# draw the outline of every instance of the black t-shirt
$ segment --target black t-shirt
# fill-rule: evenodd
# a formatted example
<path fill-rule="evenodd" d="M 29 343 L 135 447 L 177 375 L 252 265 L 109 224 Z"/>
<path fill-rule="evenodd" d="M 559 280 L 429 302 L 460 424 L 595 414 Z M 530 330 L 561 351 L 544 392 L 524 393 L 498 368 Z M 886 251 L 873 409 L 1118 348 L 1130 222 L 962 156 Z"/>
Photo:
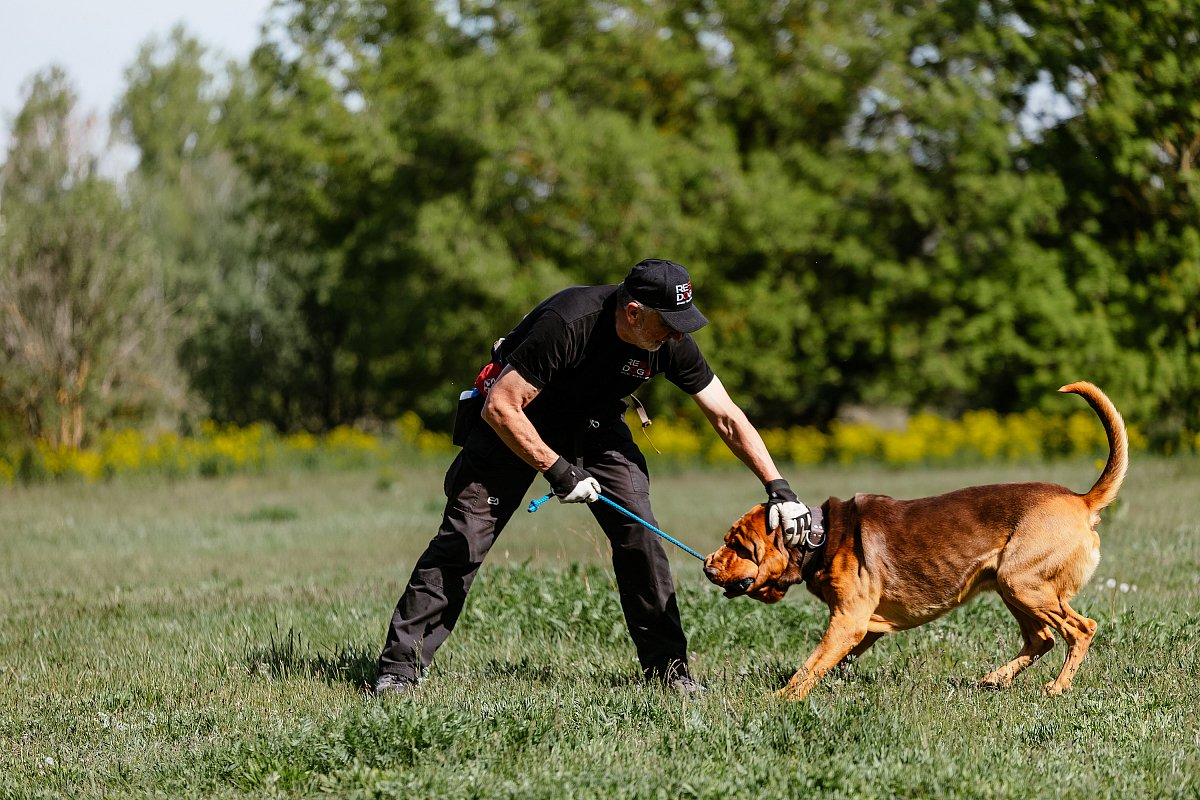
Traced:
<path fill-rule="evenodd" d="M 583 419 L 605 419 L 624 414 L 624 399 L 657 375 L 661 374 L 688 394 L 696 394 L 711 384 L 714 374 L 690 335 L 665 343 L 654 353 L 627 343 L 617 337 L 615 319 L 617 285 L 567 288 L 539 304 L 505 338 L 498 353 L 501 361 L 511 365 L 541 393 L 525 410 L 535 424 L 564 425 Z"/>

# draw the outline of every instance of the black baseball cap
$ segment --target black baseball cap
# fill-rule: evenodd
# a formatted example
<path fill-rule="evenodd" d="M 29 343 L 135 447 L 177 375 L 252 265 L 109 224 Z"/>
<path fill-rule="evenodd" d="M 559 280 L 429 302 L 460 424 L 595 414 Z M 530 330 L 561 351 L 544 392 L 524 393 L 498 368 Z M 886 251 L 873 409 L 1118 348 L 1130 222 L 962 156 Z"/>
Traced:
<path fill-rule="evenodd" d="M 624 281 L 624 286 L 631 296 L 640 303 L 659 312 L 668 326 L 681 333 L 692 333 L 706 325 L 708 320 L 693 303 L 691 279 L 686 269 L 681 265 L 668 260 L 646 259 L 636 264 Z"/>

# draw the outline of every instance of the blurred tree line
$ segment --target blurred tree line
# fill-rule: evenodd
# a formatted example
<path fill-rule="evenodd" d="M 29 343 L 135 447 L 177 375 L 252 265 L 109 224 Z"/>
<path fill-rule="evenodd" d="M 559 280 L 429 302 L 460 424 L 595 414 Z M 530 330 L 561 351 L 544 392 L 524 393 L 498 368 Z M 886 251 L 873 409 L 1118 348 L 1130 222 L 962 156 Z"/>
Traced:
<path fill-rule="evenodd" d="M 1120 5 L 1079 0 L 640 1 L 518 0 L 281 0 L 250 63 L 213 66 L 205 47 L 182 30 L 144 47 L 130 67 L 113 129 L 141 158 L 125 178 L 106 178 L 73 142 L 73 96 L 67 76 L 53 69 L 32 78 L 0 174 L 0 431 L 77 444 L 109 424 L 204 417 L 312 430 L 414 410 L 428 421 L 442 421 L 496 339 L 540 298 L 570 284 L 616 282 L 641 257 L 667 257 L 688 265 L 710 326 L 698 335 L 710 361 L 759 424 L 824 424 L 850 404 L 938 410 L 1057 408 L 1052 388 L 1080 378 L 1096 381 L 1160 444 L 1200 427 L 1200 11 L 1197 0 L 1134 0 Z M 668 386 L 651 387 L 654 412 L 688 404 Z"/>

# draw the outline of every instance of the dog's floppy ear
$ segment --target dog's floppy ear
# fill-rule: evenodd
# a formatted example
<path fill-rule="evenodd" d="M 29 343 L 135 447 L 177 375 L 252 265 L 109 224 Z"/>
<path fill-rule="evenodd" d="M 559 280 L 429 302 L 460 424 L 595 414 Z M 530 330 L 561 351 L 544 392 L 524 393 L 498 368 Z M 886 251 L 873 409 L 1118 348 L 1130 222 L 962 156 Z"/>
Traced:
<path fill-rule="evenodd" d="M 784 535 L 782 523 L 773 529 L 769 527 L 769 514 L 765 503 L 762 507 L 761 525 L 763 541 L 772 543 L 776 551 L 786 553 L 787 551 L 787 545 Z M 756 552 L 756 561 L 761 564 L 761 558 Z"/>
<path fill-rule="evenodd" d="M 762 504 L 744 519 L 745 524 L 740 528 L 744 538 L 749 540 L 747 548 L 751 553 L 755 563 L 761 565 L 770 555 L 768 545 L 772 545 L 775 550 L 786 551 L 786 545 L 783 539 L 782 524 L 774 529 L 769 529 L 769 516 L 766 505 Z"/>
<path fill-rule="evenodd" d="M 749 512 L 734 523 L 724 537 L 725 546 L 738 545 L 752 555 L 756 555 L 756 538 L 753 531 L 753 521 Z"/>
<path fill-rule="evenodd" d="M 788 551 L 783 537 L 782 526 L 769 530 L 769 518 L 766 507 L 762 505 L 758 509 L 753 521 L 753 530 L 749 532 L 753 545 L 752 553 L 759 570 L 750 590 L 752 591 L 778 579 L 786 570 L 789 560 Z"/>
<path fill-rule="evenodd" d="M 765 505 L 761 505 L 755 512 L 752 519 L 748 520 L 748 524 L 743 529 L 746 539 L 749 539 L 750 549 L 755 563 L 761 565 L 766 555 L 765 543 L 770 540 L 771 533 L 767 528 L 769 520 Z"/>

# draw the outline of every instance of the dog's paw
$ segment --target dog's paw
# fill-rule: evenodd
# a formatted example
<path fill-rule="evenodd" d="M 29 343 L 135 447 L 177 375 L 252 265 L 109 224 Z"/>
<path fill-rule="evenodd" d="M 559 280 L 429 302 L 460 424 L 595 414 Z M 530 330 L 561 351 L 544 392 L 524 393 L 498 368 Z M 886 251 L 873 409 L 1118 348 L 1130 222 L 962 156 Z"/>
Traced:
<path fill-rule="evenodd" d="M 774 697 L 778 699 L 794 702 L 804 699 L 812 688 L 812 685 L 805 682 L 792 682 L 775 692 Z"/>
<path fill-rule="evenodd" d="M 1061 686 L 1055 681 L 1047 684 L 1043 687 L 1042 694 L 1047 697 L 1055 697 L 1060 696 L 1065 692 L 1069 690 L 1070 686 Z"/>
<path fill-rule="evenodd" d="M 997 670 L 981 678 L 977 683 L 978 688 L 993 690 L 1001 690 L 1010 688 L 1013 682 L 1014 677 L 1014 673 Z"/>

